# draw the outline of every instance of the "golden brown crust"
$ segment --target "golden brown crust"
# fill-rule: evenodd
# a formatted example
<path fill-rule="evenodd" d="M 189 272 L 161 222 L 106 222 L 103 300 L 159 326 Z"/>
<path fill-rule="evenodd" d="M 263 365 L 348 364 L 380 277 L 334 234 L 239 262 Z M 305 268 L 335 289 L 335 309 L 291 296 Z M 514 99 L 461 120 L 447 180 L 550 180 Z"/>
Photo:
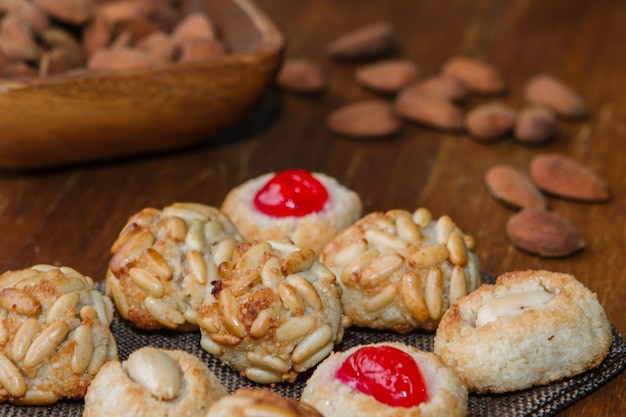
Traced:
<path fill-rule="evenodd" d="M 435 351 L 460 374 L 472 392 L 487 393 L 507 392 L 545 384 L 578 374 L 599 365 L 608 353 L 612 340 L 610 324 L 596 296 L 572 276 L 568 274 L 537 270 L 509 272 L 500 276 L 494 285 L 483 285 L 473 293 L 461 299 L 445 313 L 435 336 Z M 518 303 L 520 297 L 526 300 L 526 305 Z M 539 298 L 538 302 L 527 301 Z"/>

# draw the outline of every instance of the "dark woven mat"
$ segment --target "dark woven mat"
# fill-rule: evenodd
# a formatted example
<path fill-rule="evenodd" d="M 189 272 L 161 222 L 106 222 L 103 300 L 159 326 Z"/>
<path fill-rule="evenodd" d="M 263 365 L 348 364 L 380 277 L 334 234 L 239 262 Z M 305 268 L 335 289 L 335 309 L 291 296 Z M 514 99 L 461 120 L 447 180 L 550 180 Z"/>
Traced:
<path fill-rule="evenodd" d="M 469 416 L 507 416 L 512 417 L 551 416 L 597 389 L 626 368 L 626 343 L 623 337 L 613 328 L 613 341 L 609 354 L 599 367 L 577 376 L 555 383 L 509 394 L 497 395 L 469 395 Z M 205 352 L 200 346 L 200 333 L 196 332 L 182 334 L 176 333 L 153 333 L 140 331 L 128 325 L 116 315 L 111 327 L 118 343 L 120 359 L 125 360 L 131 352 L 143 346 L 150 345 L 167 349 L 182 349 L 194 354 L 207 364 L 231 392 L 240 387 L 259 387 L 253 383 L 240 377 L 237 373 L 222 364 L 219 360 Z M 343 342 L 337 346 L 337 350 L 344 350 L 356 345 L 386 341 L 400 341 L 424 350 L 432 351 L 434 335 L 420 332 L 403 335 L 392 333 L 353 329 L 349 329 L 346 333 Z M 82 401 L 62 401 L 54 405 L 43 407 L 16 406 L 8 404 L 0 404 L 0 417 L 42 416 L 74 417 L 82 415 Z M 311 372 L 302 374 L 294 384 L 279 384 L 271 389 L 289 397 L 297 398 Z"/>

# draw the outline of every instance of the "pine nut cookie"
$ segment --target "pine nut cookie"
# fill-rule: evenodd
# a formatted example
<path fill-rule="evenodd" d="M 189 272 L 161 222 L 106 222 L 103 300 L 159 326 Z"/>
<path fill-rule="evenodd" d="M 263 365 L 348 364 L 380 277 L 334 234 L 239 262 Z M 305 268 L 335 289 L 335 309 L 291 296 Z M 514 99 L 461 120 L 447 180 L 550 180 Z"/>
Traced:
<path fill-rule="evenodd" d="M 240 372 L 242 376 L 260 384 L 269 384 L 283 381 L 294 382 L 298 374 L 312 367 L 325 358 L 342 339 L 346 324 L 342 311 L 339 297 L 341 290 L 334 275 L 318 261 L 314 251 L 309 248 L 301 248 L 286 242 L 263 241 L 244 243 L 237 246 L 231 261 L 222 263 L 219 270 L 220 281 L 216 283 L 211 297 L 206 297 L 198 313 L 198 322 L 201 332 L 201 345 L 204 350 L 221 358 L 223 362 Z"/>
<path fill-rule="evenodd" d="M 476 291 L 461 299 L 445 313 L 437 331 L 434 342 L 434 351 L 465 380 L 470 392 L 485 393 L 500 393 L 524 389 L 537 385 L 542 385 L 584 372 L 599 365 L 608 353 L 612 340 L 611 326 L 603 309 L 596 296 L 572 275 L 541 270 L 529 270 L 505 273 L 497 278 L 495 285 L 484 284 Z"/>
<path fill-rule="evenodd" d="M 445 310 L 459 298 L 477 288 L 481 282 L 478 257 L 474 252 L 475 242 L 471 236 L 464 234 L 447 215 L 434 220 L 430 211 L 423 207 L 412 213 L 401 209 L 371 213 L 343 231 L 324 248 L 320 256 L 320 261 L 335 274 L 343 290 L 341 300 L 345 313 L 355 326 L 372 328 L 407 333 L 415 329 L 435 330 Z"/>
<path fill-rule="evenodd" d="M 114 313 L 111 301 L 94 289 L 93 280 L 69 267 L 58 267 L 50 265 L 35 265 L 30 268 L 6 272 L 0 275 L 0 401 L 31 405 L 41 405 L 52 404 L 63 398 L 79 399 L 83 398 L 89 384 L 103 364 L 118 357 L 117 344 L 110 330 L 110 326 Z"/>
<path fill-rule="evenodd" d="M 269 173 L 249 180 L 229 192 L 220 208 L 231 218 L 246 240 L 288 240 L 300 247 L 311 248 L 319 253 L 324 245 L 337 235 L 340 231 L 354 223 L 362 214 L 362 203 L 357 193 L 343 186 L 335 179 L 322 173 L 311 173 L 297 168 L 276 173 Z"/>
<path fill-rule="evenodd" d="M 192 354 L 181 350 L 169 350 L 148 346 L 133 351 L 125 361 L 112 361 L 105 364 L 92 382 L 85 397 L 83 417 L 162 417 L 172 416 L 205 417 L 211 403 L 228 394 L 227 390 L 205 364 Z"/>
<path fill-rule="evenodd" d="M 240 388 L 234 394 L 223 397 L 215 402 L 210 408 L 206 417 L 323 417 L 319 412 L 309 405 L 294 399 L 286 398 L 279 394 L 265 389 Z"/>
<path fill-rule="evenodd" d="M 197 203 L 175 203 L 162 209 L 146 208 L 131 217 L 111 249 L 112 255 L 106 275 L 106 294 L 112 298 L 120 315 L 137 327 L 145 330 L 168 329 L 179 331 L 197 330 L 197 312 L 205 293 L 211 291 L 213 281 L 217 279 L 217 266 L 229 258 L 235 245 L 243 240 L 229 218 L 217 208 Z"/>
<path fill-rule="evenodd" d="M 459 376 L 436 355 L 402 343 L 387 342 L 374 344 L 356 346 L 348 350 L 334 353 L 320 364 L 306 383 L 301 396 L 301 401 L 314 407 L 326 416 L 426 417 L 437 417 L 441 416 L 462 417 L 467 415 L 468 391 Z"/>

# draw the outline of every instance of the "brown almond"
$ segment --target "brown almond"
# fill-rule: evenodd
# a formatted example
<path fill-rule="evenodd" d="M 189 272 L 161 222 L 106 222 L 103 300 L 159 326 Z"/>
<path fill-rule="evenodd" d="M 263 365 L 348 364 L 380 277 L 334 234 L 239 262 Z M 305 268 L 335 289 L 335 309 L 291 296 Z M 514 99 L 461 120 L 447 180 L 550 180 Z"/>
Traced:
<path fill-rule="evenodd" d="M 146 53 L 159 62 L 168 62 L 174 59 L 176 48 L 170 37 L 165 33 L 161 31 L 156 31 L 139 40 L 135 46 L 138 50 Z"/>
<path fill-rule="evenodd" d="M 416 89 L 407 89 L 401 91 L 394 101 L 394 107 L 397 113 L 407 120 L 445 131 L 460 131 L 463 127 L 463 115 L 461 110 L 449 101 L 438 96 L 424 93 Z"/>
<path fill-rule="evenodd" d="M 514 137 L 520 142 L 527 144 L 542 144 L 554 137 L 557 131 L 557 125 L 554 112 L 548 108 L 543 106 L 537 106 L 531 105 L 519 111 L 514 129 Z"/>
<path fill-rule="evenodd" d="M 451 58 L 445 62 L 441 70 L 441 74 L 455 78 L 460 81 L 473 93 L 484 95 L 503 94 L 507 88 L 503 77 L 499 71 L 493 66 L 481 60 L 459 56 Z"/>
<path fill-rule="evenodd" d="M 398 133 L 402 127 L 402 120 L 393 110 L 390 104 L 386 101 L 376 99 L 356 102 L 343 106 L 331 113 L 327 119 L 326 124 L 328 130 L 335 134 L 352 138 L 369 140 L 374 139 L 378 139 L 392 136 Z"/>
<path fill-rule="evenodd" d="M 437 75 L 426 78 L 406 87 L 406 89 L 414 89 L 424 93 L 438 96 L 446 100 L 456 102 L 461 102 L 467 98 L 469 94 L 468 90 L 462 82 L 455 78 L 441 75 Z"/>
<path fill-rule="evenodd" d="M 33 4 L 38 7 L 50 16 L 63 22 L 78 26 L 87 23 L 93 16 L 95 12 L 95 5 L 94 0 L 34 0 Z"/>
<path fill-rule="evenodd" d="M 465 118 L 465 126 L 469 134 L 476 139 L 483 141 L 490 141 L 499 138 L 512 131 L 515 124 L 516 116 L 516 111 L 501 103 L 495 102 L 478 105 L 468 112 Z"/>
<path fill-rule="evenodd" d="M 184 39 L 180 45 L 180 54 L 179 61 L 183 62 L 202 61 L 217 58 L 224 56 L 225 52 L 223 44 L 219 40 L 210 38 L 190 38 L 188 39 Z"/>
<path fill-rule="evenodd" d="M 58 27 L 49 27 L 41 32 L 40 37 L 44 44 L 50 49 L 64 49 L 65 53 L 55 52 L 52 57 L 54 59 L 69 59 L 69 69 L 84 65 L 85 61 L 85 58 L 82 47 L 78 40 L 71 34 L 65 30 Z M 59 57 L 62 55 L 64 56 L 63 58 Z"/>
<path fill-rule="evenodd" d="M 113 49 L 107 48 L 98 50 L 90 58 L 87 65 L 88 69 L 99 70 L 117 70 L 143 68 L 152 66 L 156 62 L 147 54 L 133 49 L 123 48 Z"/>
<path fill-rule="evenodd" d="M 547 106 L 556 112 L 557 116 L 570 119 L 580 119 L 586 117 L 588 113 L 587 105 L 580 95 L 570 87 L 558 79 L 550 75 L 544 74 L 539 74 L 527 81 L 524 91 L 525 97 L 528 102 L 535 105 Z"/>
<path fill-rule="evenodd" d="M 134 18 L 144 18 L 148 16 L 153 12 L 156 2 L 152 1 L 152 6 L 148 1 L 132 0 L 117 0 L 119 1 L 103 2 L 98 3 L 96 9 L 96 14 L 107 20 L 110 24 L 114 24 L 119 21 Z"/>
<path fill-rule="evenodd" d="M 414 82 L 417 78 L 419 73 L 417 65 L 410 60 L 395 59 L 393 60 L 387 60 L 379 61 L 362 66 L 355 71 L 355 78 L 356 82 L 368 89 L 387 94 L 394 94 L 403 88 Z"/>
<path fill-rule="evenodd" d="M 127 32 L 131 32 L 133 43 L 135 43 L 152 33 L 161 30 L 159 26 L 145 18 L 131 18 L 129 19 L 123 20 L 116 22 L 112 29 L 114 36 L 120 33 Z"/>
<path fill-rule="evenodd" d="M 24 62 L 19 61 L 15 61 L 10 63 L 4 67 L 0 73 L 1 78 L 8 78 L 16 80 L 27 80 L 38 77 L 38 73 L 37 69 L 28 64 Z"/>
<path fill-rule="evenodd" d="M 186 40 L 198 38 L 215 39 L 217 38 L 213 23 L 206 14 L 197 12 L 186 16 L 186 17 L 179 21 L 171 34 L 173 42 L 177 45 L 182 45 Z"/>
<path fill-rule="evenodd" d="M 82 65 L 82 62 L 77 63 L 76 57 L 67 49 L 59 47 L 46 51 L 41 57 L 39 65 L 39 75 L 42 76 L 64 73 L 72 69 L 77 68 Z"/>
<path fill-rule="evenodd" d="M 82 41 L 85 54 L 89 57 L 93 55 L 97 50 L 105 48 L 109 46 L 112 40 L 112 28 L 108 19 L 103 14 L 96 14 L 92 20 L 88 24 L 83 27 L 82 34 Z"/>
<path fill-rule="evenodd" d="M 536 208 L 543 209 L 547 208 L 547 201 L 544 196 L 531 180 L 530 177 L 518 169 L 509 165 L 501 164 L 492 167 L 488 170 L 485 176 L 485 181 L 487 188 L 495 199 L 513 208 Z"/>
<path fill-rule="evenodd" d="M 546 210 L 533 208 L 526 208 L 512 216 L 508 221 L 506 227 L 507 236 L 513 245 L 524 251 L 544 257 L 566 257 L 582 250 L 587 246 L 584 237 L 570 221 L 552 212 Z"/>
<path fill-rule="evenodd" d="M 297 93 L 312 94 L 323 92 L 328 87 L 328 79 L 326 74 L 319 63 L 313 59 L 301 58 L 291 58 L 285 60 L 277 76 L 276 82 L 279 87 L 285 90 Z"/>
<path fill-rule="evenodd" d="M 610 193 L 606 184 L 603 179 L 589 168 L 570 158 L 564 155 L 555 153 L 544 153 L 537 155 L 531 160 L 529 170 L 531 178 L 539 188 L 553 195 L 569 199 L 588 202 L 603 202 L 610 200 Z"/>
<path fill-rule="evenodd" d="M 380 57 L 392 51 L 395 46 L 395 32 L 392 26 L 387 22 L 376 22 L 351 31 L 337 38 L 329 43 L 326 48 L 326 53 L 331 57 L 342 60 L 370 59 Z"/>
<path fill-rule="evenodd" d="M 39 34 L 50 26 L 50 20 L 46 14 L 38 7 L 32 3 L 28 1 L 21 1 L 19 5 L 18 10 L 16 10 L 16 15 L 23 20 L 29 23 L 33 30 L 35 34 Z"/>
<path fill-rule="evenodd" d="M 9 14 L 1 18 L 0 25 L 0 47 L 5 55 L 11 60 L 37 61 L 41 55 L 41 51 L 37 45 L 32 28 L 29 23 L 14 15 Z"/>

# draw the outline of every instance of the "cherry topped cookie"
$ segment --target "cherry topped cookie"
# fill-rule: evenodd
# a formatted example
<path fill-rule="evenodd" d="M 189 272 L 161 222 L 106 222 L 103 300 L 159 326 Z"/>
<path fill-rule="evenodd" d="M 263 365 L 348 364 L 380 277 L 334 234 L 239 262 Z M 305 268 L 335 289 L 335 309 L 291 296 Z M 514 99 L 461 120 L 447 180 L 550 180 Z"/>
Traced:
<path fill-rule="evenodd" d="M 289 240 L 298 246 L 313 249 L 318 253 L 324 245 L 343 229 L 352 224 L 361 216 L 362 204 L 358 195 L 342 185 L 335 179 L 322 173 L 315 173 L 297 169 L 291 169 L 279 172 L 267 174 L 251 179 L 230 191 L 223 202 L 221 208 L 231 219 L 238 229 L 247 240 Z"/>

